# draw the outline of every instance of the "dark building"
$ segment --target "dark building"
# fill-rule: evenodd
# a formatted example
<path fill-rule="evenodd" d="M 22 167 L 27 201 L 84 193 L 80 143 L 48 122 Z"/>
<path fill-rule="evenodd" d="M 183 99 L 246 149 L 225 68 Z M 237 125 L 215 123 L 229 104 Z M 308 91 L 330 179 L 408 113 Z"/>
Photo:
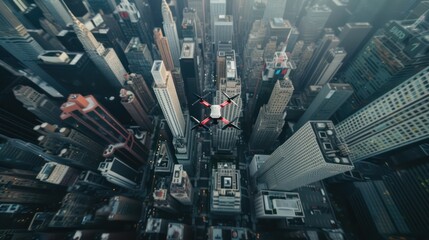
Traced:
<path fill-rule="evenodd" d="M 182 50 L 180 60 L 180 67 L 182 71 L 182 75 L 185 87 L 185 89 L 188 105 L 190 115 L 194 116 L 198 118 L 201 114 L 201 108 L 195 105 L 191 106 L 190 104 L 194 102 L 195 98 L 194 93 L 199 95 L 201 90 L 199 82 L 198 69 L 196 55 L 195 42 L 184 42 L 182 46 Z"/>
<path fill-rule="evenodd" d="M 84 49 L 82 44 L 74 32 L 75 31 L 69 30 L 62 30 L 62 31 L 58 33 L 56 37 L 67 50 L 73 52 L 84 52 Z"/>
<path fill-rule="evenodd" d="M 106 14 L 110 14 L 111 13 L 115 10 L 115 6 L 114 1 L 110 0 L 106 1 L 107 0 L 88 0 L 88 2 L 93 11 L 97 13 L 101 11 Z"/>

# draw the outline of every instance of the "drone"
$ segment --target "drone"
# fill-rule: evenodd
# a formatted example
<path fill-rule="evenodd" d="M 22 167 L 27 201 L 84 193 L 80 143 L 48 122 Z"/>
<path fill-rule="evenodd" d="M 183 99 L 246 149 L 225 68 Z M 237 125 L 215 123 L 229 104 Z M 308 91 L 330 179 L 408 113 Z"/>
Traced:
<path fill-rule="evenodd" d="M 206 118 L 201 121 L 197 120 L 195 117 L 191 116 L 191 119 L 197 124 L 192 127 L 192 131 L 194 129 L 203 127 L 206 130 L 210 131 L 209 127 L 206 125 L 211 124 L 215 125 L 219 123 L 219 121 L 223 122 L 225 124 L 222 128 L 222 130 L 226 129 L 227 128 L 231 128 L 231 127 L 236 129 L 241 130 L 239 127 L 233 124 L 238 118 L 239 117 L 237 117 L 231 121 L 228 120 L 221 115 L 221 109 L 226 106 L 232 103 L 238 106 L 236 102 L 232 99 L 234 99 L 239 96 L 239 94 L 229 97 L 226 93 L 222 91 L 223 95 L 227 96 L 227 100 L 218 105 L 213 105 L 203 99 L 205 98 L 210 94 L 212 94 L 210 92 L 203 96 L 200 96 L 194 93 L 194 95 L 198 98 L 192 105 L 199 103 L 205 107 L 210 109 L 210 115 Z"/>

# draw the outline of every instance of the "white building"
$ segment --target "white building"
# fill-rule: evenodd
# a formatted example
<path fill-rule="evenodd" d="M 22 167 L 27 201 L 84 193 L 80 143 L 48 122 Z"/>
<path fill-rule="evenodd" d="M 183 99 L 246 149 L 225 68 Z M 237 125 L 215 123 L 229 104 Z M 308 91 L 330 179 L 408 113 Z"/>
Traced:
<path fill-rule="evenodd" d="M 210 0 L 210 26 L 212 30 L 212 38 L 213 40 L 214 32 L 213 34 L 214 24 L 215 20 L 217 16 L 222 15 L 226 15 L 226 0 Z"/>
<path fill-rule="evenodd" d="M 154 79 L 154 83 L 153 88 L 157 99 L 161 107 L 163 114 L 174 137 L 185 137 L 185 119 L 182 111 L 180 105 L 173 79 L 171 73 L 167 71 L 162 60 L 155 60 L 151 70 L 152 75 Z"/>
<path fill-rule="evenodd" d="M 173 60 L 174 66 L 178 68 L 180 67 L 179 58 L 180 60 L 180 44 L 178 35 L 176 25 L 169 7 L 165 0 L 162 0 L 161 8 L 163 20 L 163 29 L 165 33 Z"/>
<path fill-rule="evenodd" d="M 241 200 L 240 177 L 240 173 L 238 169 L 237 171 L 234 163 L 224 162 L 218 162 L 217 169 L 213 169 L 212 180 L 212 189 L 211 208 L 211 212 L 218 213 L 241 213 Z"/>
<path fill-rule="evenodd" d="M 61 164 L 54 162 L 46 162 L 36 177 L 36 179 L 38 179 L 41 181 L 59 185 L 68 186 L 69 186 L 73 185 L 76 180 L 79 176 L 79 171 L 66 165 Z"/>
<path fill-rule="evenodd" d="M 117 158 L 115 157 L 111 159 L 106 159 L 105 161 L 100 163 L 98 169 L 105 178 L 110 182 L 116 185 L 126 188 L 130 189 L 134 189 L 137 187 L 138 183 L 139 176 L 138 171 L 126 164 Z"/>
<path fill-rule="evenodd" d="M 271 155 L 255 154 L 252 159 L 248 167 L 249 167 L 249 174 L 252 178 L 258 170 L 265 162 L 270 156 Z"/>
<path fill-rule="evenodd" d="M 352 153 L 351 157 L 353 161 L 359 161 L 425 139 L 429 137 L 429 104 L 428 100 L 429 94 L 429 67 L 427 67 L 357 112 L 336 125 L 337 132 L 347 143 Z"/>
<path fill-rule="evenodd" d="M 192 186 L 189 178 L 186 171 L 183 170 L 183 165 L 179 164 L 175 164 L 177 165 L 174 165 L 173 176 L 172 181 L 170 187 L 170 195 L 180 202 L 181 203 L 185 205 L 192 205 Z"/>
<path fill-rule="evenodd" d="M 265 190 L 260 190 L 255 198 L 255 210 L 256 218 L 285 219 L 300 218 L 304 218 L 304 212 L 300 197 L 298 193 L 292 192 L 273 191 Z"/>
<path fill-rule="evenodd" d="M 305 124 L 286 141 L 281 146 L 277 148 L 260 168 L 257 173 L 259 183 L 265 183 L 268 190 L 278 190 L 289 191 L 300 187 L 353 169 L 354 167 L 349 157 L 349 152 L 346 144 L 340 140 L 331 121 L 319 120 L 321 121 L 310 121 Z"/>

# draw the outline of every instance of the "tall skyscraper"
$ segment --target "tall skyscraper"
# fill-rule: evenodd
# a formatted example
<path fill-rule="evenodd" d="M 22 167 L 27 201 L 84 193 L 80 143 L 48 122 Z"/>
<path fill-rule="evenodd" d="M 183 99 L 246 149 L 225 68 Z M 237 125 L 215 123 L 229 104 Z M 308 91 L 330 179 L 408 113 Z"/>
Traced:
<path fill-rule="evenodd" d="M 290 36 L 292 27 L 288 20 L 284 19 L 280 17 L 281 18 L 275 18 L 271 19 L 268 21 L 269 29 L 269 35 L 270 37 L 275 36 L 277 37 L 277 44 L 280 44 L 281 42 L 285 44 L 288 40 L 289 36 Z"/>
<path fill-rule="evenodd" d="M 271 191 L 263 190 L 258 192 L 257 196 L 255 198 L 255 212 L 257 218 L 268 219 L 285 219 L 303 218 L 304 216 L 303 204 L 302 203 L 299 194 L 295 192 L 291 192 Z"/>
<path fill-rule="evenodd" d="M 294 88 L 291 81 L 287 78 L 277 80 L 272 91 L 271 96 L 267 104 L 261 107 L 259 114 L 253 128 L 252 134 L 249 141 L 249 145 L 250 149 L 257 150 L 267 150 L 273 147 L 275 142 L 280 134 L 282 130 L 285 123 L 284 119 L 285 109 L 292 96 Z"/>
<path fill-rule="evenodd" d="M 338 46 L 343 48 L 347 53 L 345 60 L 353 58 L 355 54 L 362 46 L 364 41 L 367 37 L 373 26 L 367 22 L 354 22 L 352 23 L 347 23 L 342 27 L 341 31 L 338 36 L 340 42 Z"/>
<path fill-rule="evenodd" d="M 154 97 L 152 90 L 148 87 L 149 83 L 146 82 L 142 75 L 138 74 L 131 73 L 125 77 L 126 81 L 124 87 L 128 90 L 132 91 L 135 95 L 140 104 L 146 112 L 151 113 L 157 108 L 157 104 L 155 96 Z M 152 80 L 152 75 L 150 76 Z"/>
<path fill-rule="evenodd" d="M 268 190 L 280 190 L 289 191 L 300 187 L 353 169 L 354 167 L 349 157 L 349 152 L 346 144 L 340 140 L 331 121 L 326 121 L 321 120 L 317 121 L 309 121 L 296 132 L 284 143 L 274 151 L 266 161 L 259 169 L 257 173 L 259 183 L 265 183 Z"/>
<path fill-rule="evenodd" d="M 61 111 L 58 104 L 50 99 L 45 95 L 38 92 L 29 86 L 18 85 L 14 87 L 13 92 L 16 99 L 23 103 L 23 107 L 32 113 L 37 116 L 37 118 L 43 121 L 59 124 L 62 122 L 59 116 L 61 113 Z"/>
<path fill-rule="evenodd" d="M 218 42 L 226 42 L 230 41 L 233 42 L 234 29 L 233 26 L 233 17 L 230 15 L 220 15 L 215 17 L 213 28 L 214 28 L 213 33 L 214 33 L 213 40 L 217 47 Z"/>
<path fill-rule="evenodd" d="M 200 18 L 198 18 L 197 12 L 195 9 L 191 8 L 184 8 L 183 11 L 183 20 L 181 26 L 182 26 L 181 30 L 183 38 L 190 38 L 194 40 L 195 41 L 197 41 L 197 39 L 201 39 L 203 35 L 200 20 Z"/>
<path fill-rule="evenodd" d="M 296 25 L 297 22 L 301 15 L 301 13 L 307 3 L 308 5 L 308 0 L 288 0 L 286 3 L 285 10 L 283 18 L 289 20 L 292 25 Z"/>
<path fill-rule="evenodd" d="M 179 61 L 180 55 L 180 44 L 178 35 L 176 25 L 169 7 L 165 0 L 162 0 L 161 9 L 163 21 L 163 29 L 167 39 L 173 61 L 174 66 L 176 67 L 180 67 Z"/>
<path fill-rule="evenodd" d="M 341 122 L 336 126 L 339 136 L 343 137 L 347 143 L 352 153 L 351 157 L 353 161 L 358 161 L 420 141 L 429 137 L 429 128 L 427 122 L 429 115 L 427 99 L 429 95 L 429 66 L 421 71 L 358 111 Z"/>
<path fill-rule="evenodd" d="M 3 48 L 15 58 L 19 60 L 26 68 L 21 70 L 23 74 L 27 76 L 30 80 L 40 87 L 49 94 L 54 97 L 62 97 L 68 93 L 65 89 L 61 88 L 59 84 L 50 76 L 37 65 L 37 58 L 44 50 L 29 34 L 27 31 L 8 7 L 2 0 L 0 3 L 0 46 Z"/>
<path fill-rule="evenodd" d="M 325 5 L 320 5 L 316 4 L 311 6 L 310 6 L 305 9 L 305 14 L 302 18 L 299 25 L 300 35 L 301 40 L 307 43 L 314 42 L 318 39 L 331 13 L 331 9 Z"/>
<path fill-rule="evenodd" d="M 201 94 L 201 87 L 199 75 L 199 71 L 196 52 L 197 51 L 195 42 L 184 42 L 182 46 L 182 51 L 180 61 L 180 66 L 186 92 L 187 102 L 191 103 L 195 101 L 195 97 L 193 94 Z M 199 118 L 201 114 L 201 110 L 200 106 L 194 106 L 188 105 L 190 115 L 194 116 Z"/>
<path fill-rule="evenodd" d="M 167 70 L 171 72 L 174 68 L 174 64 L 172 56 L 167 38 L 163 36 L 162 31 L 160 28 L 154 28 L 153 32 L 154 34 L 154 40 L 161 55 L 161 58 L 163 61 Z"/>
<path fill-rule="evenodd" d="M 42 10 L 43 14 L 47 20 L 48 19 L 51 23 L 59 24 L 62 28 L 66 28 L 74 22 L 68 13 L 68 11 L 67 6 L 63 5 L 61 1 L 49 0 L 35 0 L 36 5 Z"/>
<path fill-rule="evenodd" d="M 170 188 L 171 181 L 171 177 L 162 177 L 164 178 L 157 179 L 156 186 L 155 184 L 155 189 L 153 192 L 154 203 L 154 207 L 170 213 L 176 213 L 180 211 L 180 206 L 177 200 L 176 200 L 171 196 L 169 188 Z M 171 175 L 172 172 L 167 173 Z"/>
<path fill-rule="evenodd" d="M 171 74 L 165 67 L 163 61 L 155 60 L 151 72 L 154 79 L 154 83 L 153 87 L 156 97 L 157 98 L 164 116 L 165 117 L 174 137 L 185 137 L 185 121 L 183 113 L 181 109 L 179 101 L 173 80 Z"/>
<path fill-rule="evenodd" d="M 100 140 L 110 144 L 115 144 L 119 150 L 132 156 L 134 161 L 138 161 L 142 163 L 146 161 L 145 157 L 147 150 L 140 142 L 135 139 L 134 135 L 113 117 L 104 107 L 100 105 L 94 97 L 90 95 L 85 97 L 79 94 L 71 94 L 66 102 L 61 107 L 62 112 L 61 119 L 65 120 L 68 119 L 72 119 L 83 126 L 85 130 L 96 136 L 100 137 Z"/>
<path fill-rule="evenodd" d="M 267 0 L 266 7 L 264 12 L 263 19 L 267 21 L 270 19 L 275 18 L 283 18 L 287 1 L 279 0 Z"/>
<path fill-rule="evenodd" d="M 129 41 L 128 45 L 124 51 L 129 64 L 129 68 L 131 72 L 142 75 L 147 82 L 149 86 L 153 84 L 152 74 L 151 76 L 150 71 L 153 64 L 153 59 L 147 44 L 143 44 L 136 36 Z"/>
<path fill-rule="evenodd" d="M 429 55 L 427 51 L 429 48 L 429 43 L 425 40 L 426 32 L 429 26 L 424 20 L 416 25 L 414 20 L 404 20 L 402 21 L 392 21 L 367 43 L 345 70 L 344 75 L 344 81 L 352 85 L 355 91 L 353 95 L 340 111 L 341 117 L 350 115 L 396 86 L 419 71 L 426 67 L 429 60 Z M 372 63 L 370 66 L 368 62 Z"/>
<path fill-rule="evenodd" d="M 124 89 L 121 89 L 120 92 L 119 96 L 121 99 L 121 103 L 136 123 L 145 130 L 149 131 L 153 131 L 153 125 L 148 112 L 145 111 L 143 107 L 139 102 L 139 101 L 136 96 L 132 91 Z"/>
<path fill-rule="evenodd" d="M 223 78 L 221 78 L 218 84 L 218 88 L 216 92 L 216 96 L 214 101 L 218 104 L 222 103 L 225 99 L 224 92 L 229 96 L 233 96 L 241 93 L 241 80 L 237 74 L 237 68 L 236 64 L 235 51 L 233 50 L 228 52 L 224 52 L 225 58 L 225 64 L 224 68 L 225 73 Z M 235 147 L 239 132 L 240 131 L 234 128 L 228 128 L 223 131 L 220 127 L 215 130 L 213 139 L 214 141 L 214 147 L 219 151 L 232 151 Z M 238 96 L 235 101 L 238 105 L 232 104 L 225 108 L 222 108 L 222 116 L 231 121 L 237 118 L 236 122 L 240 115 L 242 108 L 242 96 Z"/>
<path fill-rule="evenodd" d="M 236 214 L 242 211 L 241 204 L 241 194 L 240 175 L 240 171 L 236 169 L 235 163 L 225 162 L 217 162 L 217 168 L 213 169 L 212 180 L 212 197 L 210 203 L 210 209 L 212 213 L 231 214 Z"/>
<path fill-rule="evenodd" d="M 151 39 L 150 34 L 150 29 L 147 29 L 139 11 L 136 7 L 136 4 L 127 0 L 122 0 L 116 7 L 115 13 L 117 17 L 120 27 L 126 39 L 126 41 L 130 41 L 133 37 L 139 37 L 142 42 L 149 44 Z"/>
<path fill-rule="evenodd" d="M 349 84 L 331 83 L 326 83 L 322 88 L 303 115 L 295 125 L 293 129 L 297 130 L 307 122 L 311 120 L 329 120 L 330 118 L 343 103 L 351 96 L 353 92 L 353 88 Z"/>
<path fill-rule="evenodd" d="M 346 56 L 347 56 L 347 52 L 342 48 L 335 47 L 330 49 L 324 54 L 319 63 L 318 63 L 311 76 L 308 85 L 324 85 L 330 81 L 341 67 Z"/>
<path fill-rule="evenodd" d="M 192 187 L 191 182 L 188 175 L 186 171 L 183 170 L 183 165 L 179 164 L 175 164 L 173 172 L 173 176 L 170 187 L 170 192 L 171 196 L 175 198 L 177 200 L 184 205 L 191 205 L 193 204 L 192 199 L 193 199 L 192 192 Z"/>
<path fill-rule="evenodd" d="M 216 17 L 218 17 L 220 15 L 226 15 L 226 0 L 208 0 L 210 1 L 209 5 L 210 4 L 209 8 L 210 10 L 210 27 L 212 30 L 212 40 L 214 36 L 214 24 Z"/>
<path fill-rule="evenodd" d="M 105 48 L 103 44 L 97 41 L 94 36 L 88 28 L 74 16 L 70 13 L 73 20 L 73 28 L 78 38 L 82 44 L 86 53 L 88 54 L 90 58 L 98 68 L 111 85 L 115 87 L 119 90 L 123 84 L 124 80 L 124 76 L 127 72 L 119 59 L 115 51 L 111 48 Z"/>

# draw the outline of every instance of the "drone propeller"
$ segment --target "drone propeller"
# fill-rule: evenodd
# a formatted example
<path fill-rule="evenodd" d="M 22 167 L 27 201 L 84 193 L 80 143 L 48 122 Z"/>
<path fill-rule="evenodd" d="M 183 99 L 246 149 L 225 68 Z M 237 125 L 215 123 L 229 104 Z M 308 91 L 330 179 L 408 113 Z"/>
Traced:
<path fill-rule="evenodd" d="M 223 90 L 222 92 L 224 96 L 225 95 L 227 98 L 229 103 L 230 102 L 236 105 L 237 106 L 239 105 L 232 99 L 234 99 L 239 96 L 239 94 L 233 95 L 235 96 L 229 97 Z"/>
<path fill-rule="evenodd" d="M 204 97 L 205 99 L 209 94 L 210 96 L 211 92 L 209 92 L 203 96 L 198 95 L 194 93 L 192 94 L 194 95 L 198 98 L 193 104 L 192 102 L 192 106 L 199 102 L 200 102 L 204 101 Z"/>
<path fill-rule="evenodd" d="M 192 121 L 193 120 L 196 124 L 190 129 L 193 130 L 197 128 L 203 127 L 206 130 L 210 131 L 210 130 L 207 126 L 203 124 L 198 120 L 195 117 L 191 116 L 190 115 Z"/>
<path fill-rule="evenodd" d="M 225 128 L 231 127 L 235 128 L 239 130 L 241 130 L 241 128 L 240 128 L 234 124 L 232 123 L 238 119 L 238 117 L 237 117 L 235 118 L 227 124 L 221 128 L 223 129 L 221 130 L 227 129 Z"/>

